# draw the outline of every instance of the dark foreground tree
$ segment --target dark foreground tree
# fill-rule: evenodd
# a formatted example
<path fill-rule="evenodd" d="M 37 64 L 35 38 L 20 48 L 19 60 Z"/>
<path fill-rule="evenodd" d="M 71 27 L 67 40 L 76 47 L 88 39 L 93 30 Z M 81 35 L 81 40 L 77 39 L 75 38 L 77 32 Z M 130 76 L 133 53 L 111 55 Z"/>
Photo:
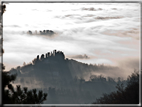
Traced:
<path fill-rule="evenodd" d="M 25 87 L 22 89 L 21 89 L 20 85 L 17 85 L 15 90 L 11 82 L 14 82 L 15 78 L 16 80 L 16 75 L 10 75 L 9 72 L 2 72 L 2 103 L 5 104 L 39 104 L 43 103 L 44 100 L 45 102 L 47 95 L 47 94 L 42 92 L 42 91 L 37 92 L 37 90 L 35 89 L 27 91 L 29 90 Z M 5 68 L 3 67 L 2 67 L 3 69 Z"/>
<path fill-rule="evenodd" d="M 1 5 L 1 15 L 3 15 L 3 14 L 6 10 L 6 5 Z"/>
<path fill-rule="evenodd" d="M 10 73 L 8 72 L 2 72 L 2 99 L 2 104 L 39 104 L 43 103 L 44 100 L 45 102 L 47 95 L 47 94 L 42 92 L 42 91 L 37 92 L 36 89 L 35 89 L 28 91 L 27 87 L 24 87 L 22 90 L 20 86 L 21 85 L 17 85 L 16 87 L 16 91 L 14 88 L 11 82 L 14 82 L 15 78 L 16 80 L 16 75 L 10 75 Z M 6 10 L 6 5 L 1 5 L 1 15 L 3 15 L 3 14 Z M 0 63 L 1 66 L 0 69 L 2 68 L 2 71 L 5 69 L 4 65 Z M 4 52 L 4 51 L 1 47 L 0 52 L 1 50 L 0 54 L 1 52 L 0 57 Z M 2 42 L 2 38 L 0 41 Z M 0 19 L 1 21 L 1 17 Z"/>
<path fill-rule="evenodd" d="M 139 72 L 135 71 L 133 71 L 135 72 L 131 74 L 127 79 L 127 85 L 125 89 L 123 85 L 124 84 L 119 84 L 116 86 L 117 90 L 116 92 L 112 92 L 109 94 L 102 94 L 104 95 L 100 98 L 96 100 L 97 101 L 92 104 L 139 104 Z"/>

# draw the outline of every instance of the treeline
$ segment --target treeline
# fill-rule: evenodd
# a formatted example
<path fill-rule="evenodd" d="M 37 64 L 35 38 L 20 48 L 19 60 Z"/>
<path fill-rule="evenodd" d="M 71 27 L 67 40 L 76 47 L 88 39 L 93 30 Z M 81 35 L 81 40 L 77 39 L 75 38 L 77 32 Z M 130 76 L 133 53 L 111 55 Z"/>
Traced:
<path fill-rule="evenodd" d="M 55 32 L 51 30 L 45 30 L 37 32 L 38 31 L 33 32 L 30 30 L 26 33 L 31 35 L 35 34 L 33 35 L 49 35 L 50 36 L 55 34 Z"/>
<path fill-rule="evenodd" d="M 62 51 L 58 51 L 54 50 L 53 52 L 48 52 L 45 54 L 40 55 L 42 56 L 37 55 L 37 56 L 32 62 L 27 64 L 25 62 L 23 66 L 19 66 L 10 70 L 11 73 L 16 73 L 20 76 L 26 75 L 24 76 L 29 76 L 30 74 L 35 76 L 44 81 L 49 81 L 46 79 L 53 80 L 59 78 L 57 79 L 62 79 L 68 81 L 73 80 L 74 77 L 81 77 L 86 79 L 87 78 L 89 79 L 92 74 L 96 73 L 103 74 L 103 73 L 120 71 L 122 70 L 118 67 L 109 66 L 101 64 L 95 65 L 97 64 L 87 64 L 76 61 L 72 59 L 65 58 L 65 56 L 63 52 Z"/>
<path fill-rule="evenodd" d="M 43 91 L 39 90 L 38 92 L 36 89 L 28 90 L 27 86 L 22 88 L 21 89 L 21 85 L 16 85 L 16 86 L 15 88 L 13 84 L 15 80 L 17 75 L 16 74 L 14 75 L 12 74 L 11 76 L 9 72 L 5 72 L 3 71 L 2 73 L 2 105 L 0 106 L 3 106 L 3 104 L 39 104 L 43 103 L 44 100 L 45 102 L 47 95 L 47 93 L 43 93 Z M 6 69 L 4 68 L 6 67 L 2 64 L 0 64 L 2 69 L 2 70 Z"/>
<path fill-rule="evenodd" d="M 123 79 L 119 77 L 114 79 L 114 78 L 101 75 L 101 74 L 106 73 L 112 71 L 121 71 L 121 69 L 117 67 L 107 66 L 102 64 L 98 65 L 87 64 L 76 61 L 72 59 L 65 58 L 65 56 L 63 52 L 54 50 L 53 52 L 47 52 L 46 54 L 42 54 L 41 56 L 37 55 L 37 57 L 31 62 L 33 63 L 25 64 L 25 62 L 23 66 L 19 66 L 10 70 L 10 73 L 13 74 L 17 73 L 18 74 L 17 79 L 14 83 L 19 83 L 23 86 L 29 86 L 29 89 L 36 88 L 41 88 L 45 90 L 45 92 L 49 94 L 49 99 L 51 99 L 44 103 L 49 103 L 53 104 L 58 103 L 65 103 L 64 100 L 67 103 L 90 103 L 94 102 L 94 99 L 99 98 L 104 93 L 110 93 L 114 91 L 116 91 L 116 85 L 122 83 L 123 83 L 125 88 L 127 81 L 128 80 L 123 80 Z M 100 75 L 92 75 L 96 73 L 99 73 Z M 73 93 L 75 93 L 75 97 L 71 96 L 74 95 Z M 87 76 L 88 80 L 86 78 Z"/>
<path fill-rule="evenodd" d="M 118 83 L 116 87 L 117 89 L 117 90 L 113 92 L 109 93 L 111 94 L 105 93 L 104 93 L 102 97 L 98 98 L 93 104 L 139 104 L 140 102 L 139 95 L 140 97 L 139 88 L 139 73 L 140 72 L 136 71 L 133 73 L 129 76 L 128 76 L 127 80 L 127 84 L 125 88 L 123 84 L 124 83 L 119 84 Z"/>
<path fill-rule="evenodd" d="M 40 89 L 47 93 L 48 93 L 48 100 L 44 102 L 49 104 L 61 103 L 59 104 L 64 103 L 68 104 L 70 103 L 75 104 L 75 103 L 79 104 L 84 103 L 89 103 L 87 104 L 94 102 L 95 99 L 101 97 L 102 94 L 105 93 L 110 93 L 114 91 L 116 91 L 116 85 L 119 84 L 123 83 L 125 85 L 127 81 L 126 80 L 118 79 L 116 83 L 112 77 L 111 80 L 109 76 L 108 78 L 101 76 L 103 75 L 93 75 L 93 77 L 91 76 L 90 80 L 86 81 L 82 78 L 76 78 L 78 77 L 73 78 L 73 80 L 68 83 L 65 81 L 60 81 L 56 80 L 52 81 L 43 81 L 36 86 L 36 87 L 41 84 L 42 84 L 39 89 L 40 91 Z M 26 76 L 24 80 L 24 78 L 20 78 L 19 80 L 23 87 L 24 86 L 31 86 L 34 84 L 36 84 L 34 78 L 27 78 Z M 29 82 L 30 82 L 31 80 L 31 83 L 26 83 Z"/>

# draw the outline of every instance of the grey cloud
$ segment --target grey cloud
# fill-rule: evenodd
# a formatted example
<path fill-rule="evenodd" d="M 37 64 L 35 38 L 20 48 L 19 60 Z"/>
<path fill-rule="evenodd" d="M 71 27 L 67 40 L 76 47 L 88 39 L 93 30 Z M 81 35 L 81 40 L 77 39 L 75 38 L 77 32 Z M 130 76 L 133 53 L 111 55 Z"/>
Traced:
<path fill-rule="evenodd" d="M 132 29 L 131 29 L 127 31 L 123 32 L 123 35 L 134 38 L 135 39 L 139 40 L 140 39 L 139 36 L 135 36 L 140 34 L 140 30 L 138 28 L 134 28 Z"/>
<path fill-rule="evenodd" d="M 110 30 L 104 31 L 103 34 L 106 34 L 111 36 L 112 34 L 112 36 L 116 35 L 114 36 L 125 37 L 130 37 L 135 39 L 138 40 L 140 39 L 139 35 L 140 33 L 139 28 L 133 28 L 126 31 L 120 30 L 112 30 L 114 31 Z"/>
<path fill-rule="evenodd" d="M 95 11 L 100 10 L 104 10 L 101 8 L 96 9 L 92 7 L 88 8 L 83 7 L 82 10 Z"/>
<path fill-rule="evenodd" d="M 91 14 L 87 14 L 87 15 L 82 16 L 84 17 L 93 17 L 95 15 Z"/>
<path fill-rule="evenodd" d="M 82 59 L 90 59 L 85 53 L 84 55 L 79 55 L 73 56 L 70 58 Z"/>
<path fill-rule="evenodd" d="M 21 27 L 17 25 L 8 25 L 6 26 L 6 24 L 4 27 Z"/>
<path fill-rule="evenodd" d="M 107 17 L 99 16 L 95 17 L 95 15 L 91 14 L 87 15 L 85 15 L 81 17 L 79 17 L 75 18 L 79 20 L 78 21 L 75 23 L 84 23 L 93 22 L 97 22 L 99 20 L 103 20 L 101 21 L 107 20 L 116 19 L 120 19 L 124 17 L 120 16 L 115 16 L 109 17 L 111 16 Z M 84 19 L 82 20 L 79 19 Z M 89 19 L 86 19 L 87 18 Z"/>
<path fill-rule="evenodd" d="M 97 19 L 102 20 L 113 19 L 117 19 L 124 18 L 122 16 L 118 16 L 110 17 L 101 17 L 99 16 L 94 19 Z"/>
<path fill-rule="evenodd" d="M 39 11 L 36 9 L 32 9 L 32 11 Z"/>
<path fill-rule="evenodd" d="M 112 10 L 117 10 L 117 8 L 112 8 Z"/>
<path fill-rule="evenodd" d="M 65 15 L 65 17 L 77 16 L 81 16 L 78 14 L 69 14 Z"/>
<path fill-rule="evenodd" d="M 62 18 L 60 19 L 69 18 L 76 18 L 76 16 L 81 16 L 78 14 L 68 14 L 61 16 L 59 15 L 54 17 L 57 18 Z"/>
<path fill-rule="evenodd" d="M 81 14 L 65 14 L 67 15 L 63 15 L 59 16 L 61 15 L 55 16 L 55 18 L 66 19 L 64 18 L 69 18 L 79 20 L 80 23 L 87 22 L 93 22 L 99 20 L 103 20 L 116 19 L 120 19 L 124 17 L 122 16 L 117 15 L 115 16 L 97 16 L 93 14 L 79 15 Z M 77 21 L 76 23 L 78 23 Z M 86 18 L 87 18 L 87 19 L 86 20 Z"/>
<path fill-rule="evenodd" d="M 12 26 L 15 27 L 19 27 L 21 26 L 15 25 Z"/>

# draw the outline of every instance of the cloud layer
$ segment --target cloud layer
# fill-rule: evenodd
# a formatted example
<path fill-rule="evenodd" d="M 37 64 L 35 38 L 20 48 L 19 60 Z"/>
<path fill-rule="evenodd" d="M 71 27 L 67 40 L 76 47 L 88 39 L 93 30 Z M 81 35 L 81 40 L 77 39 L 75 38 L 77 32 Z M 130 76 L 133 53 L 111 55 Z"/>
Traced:
<path fill-rule="evenodd" d="M 24 4 L 20 3 L 12 4 L 8 3 L 7 6 L 7 10 L 3 17 L 3 24 L 4 26 L 3 31 L 4 45 L 3 45 L 5 52 L 3 58 L 6 65 L 6 70 L 10 69 L 11 66 L 15 67 L 21 65 L 25 62 L 27 63 L 34 59 L 38 54 L 42 54 L 55 49 L 60 50 L 64 52 L 67 58 L 73 58 L 76 60 L 86 63 L 93 64 L 97 63 L 101 63 L 115 65 L 119 65 L 119 61 L 124 60 L 124 62 L 129 63 L 127 59 L 130 58 L 137 60 L 139 59 L 139 50 L 140 42 L 139 44 L 140 30 L 140 8 L 139 4 L 130 3 L 130 4 L 121 3 L 117 4 L 105 3 L 90 3 L 92 4 L 86 3 L 72 3 L 74 4 L 69 3 L 65 4 L 61 3 L 61 4 L 56 3 L 38 4 Z M 37 35 L 30 35 L 26 34 L 29 29 L 33 32 L 43 30 L 50 29 L 57 33 L 55 37 L 51 38 L 45 36 Z M 9 19 L 12 15 L 12 19 L 10 21 Z M 87 57 L 85 55 L 86 53 Z"/>

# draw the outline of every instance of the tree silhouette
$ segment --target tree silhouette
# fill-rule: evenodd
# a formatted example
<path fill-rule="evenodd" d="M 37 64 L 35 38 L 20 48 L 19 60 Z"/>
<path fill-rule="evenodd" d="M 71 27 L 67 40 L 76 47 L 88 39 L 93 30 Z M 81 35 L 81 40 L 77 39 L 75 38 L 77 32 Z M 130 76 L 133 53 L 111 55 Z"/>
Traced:
<path fill-rule="evenodd" d="M 3 23 L 1 22 L 2 20 L 2 16 L 3 14 L 6 10 L 6 5 L 1 5 L 1 10 L 0 23 Z M 1 50 L 0 55 L 1 56 L 2 56 L 4 52 L 4 49 L 2 48 L 2 44 L 1 46 L 0 49 L 1 47 L 0 52 Z M 1 45 L 3 41 L 3 38 L 0 38 L 0 43 Z M 2 31 L 0 31 L 0 35 L 1 37 L 1 33 Z M 0 28 L 0 29 L 1 30 L 3 29 Z M 4 26 L 0 26 L 2 27 Z"/>
<path fill-rule="evenodd" d="M 3 14 L 6 10 L 6 5 L 2 5 L 1 8 L 2 9 L 1 12 L 2 10 L 1 15 L 3 15 Z"/>
<path fill-rule="evenodd" d="M 123 85 L 124 84 L 117 84 L 116 89 L 117 87 L 117 91 L 116 92 L 112 92 L 109 94 L 102 94 L 104 95 L 100 98 L 95 100 L 97 101 L 92 104 L 139 104 L 139 75 L 138 71 L 133 71 L 135 72 L 131 74 L 127 79 L 127 85 L 125 89 Z"/>
<path fill-rule="evenodd" d="M 11 82 L 14 82 L 16 78 L 16 74 L 12 75 L 11 76 L 9 72 L 3 72 L 3 71 L 5 68 L 6 67 L 2 64 L 1 63 L 2 73 L 2 104 L 39 104 L 43 103 L 44 100 L 45 102 L 47 95 L 46 93 L 43 93 L 43 91 L 40 91 L 37 93 L 36 89 L 35 89 L 28 91 L 28 88 L 26 87 L 25 86 L 22 90 L 20 86 L 21 85 L 17 85 L 16 87 L 16 91 L 14 88 Z M 2 14 L 6 11 L 5 8 L 6 10 L 6 5 L 2 5 L 2 10 L 1 15 L 4 15 Z M 1 47 L 1 50 L 2 54 L 0 56 L 4 53 L 4 51 Z M 2 38 L 1 41 L 2 43 Z"/>
<path fill-rule="evenodd" d="M 45 102 L 47 95 L 48 94 L 41 92 L 43 91 L 39 91 L 38 94 L 36 89 L 35 89 L 28 91 L 28 88 L 26 87 L 25 86 L 22 90 L 20 86 L 21 85 L 17 85 L 16 87 L 16 91 L 14 88 L 11 82 L 13 82 L 16 78 L 16 74 L 12 75 L 9 75 L 9 72 L 2 72 L 2 94 L 3 92 L 2 97 L 2 103 L 5 104 L 39 104 L 43 103 L 44 100 Z"/>

